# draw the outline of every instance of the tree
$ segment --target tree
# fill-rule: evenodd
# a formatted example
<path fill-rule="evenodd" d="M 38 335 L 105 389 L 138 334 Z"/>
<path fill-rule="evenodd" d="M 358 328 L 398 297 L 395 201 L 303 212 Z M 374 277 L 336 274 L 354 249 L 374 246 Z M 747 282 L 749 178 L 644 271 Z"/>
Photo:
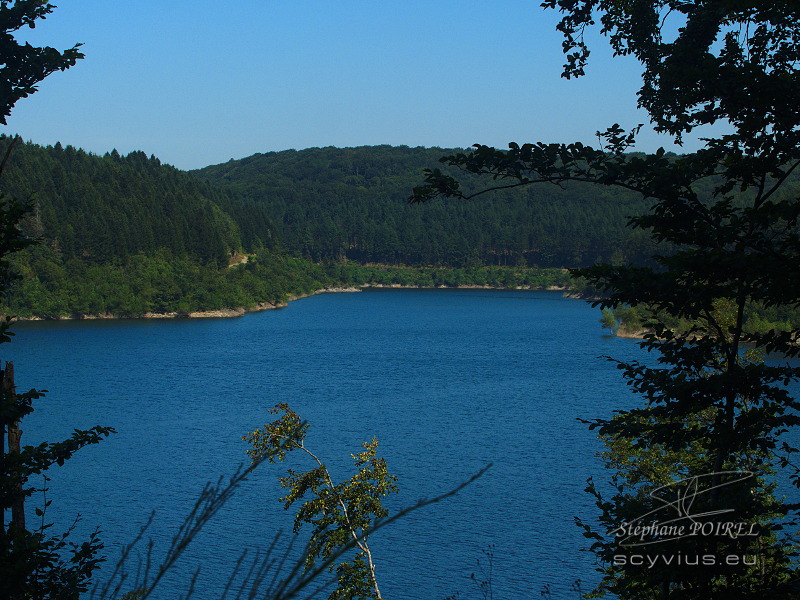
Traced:
<path fill-rule="evenodd" d="M 64 533 L 51 536 L 48 530 L 52 525 L 46 522 L 46 513 L 51 501 L 45 500 L 42 507 L 34 509 L 36 516 L 41 518 L 37 527 L 27 527 L 25 516 L 25 500 L 36 491 L 46 492 L 46 478 L 43 473 L 54 465 L 62 465 L 80 448 L 97 443 L 115 431 L 111 428 L 98 426 L 85 430 L 76 430 L 68 440 L 55 443 L 43 443 L 37 446 L 21 446 L 20 420 L 33 411 L 32 401 L 43 397 L 43 392 L 33 390 L 17 395 L 14 385 L 14 363 L 7 362 L 2 372 L 3 382 L 0 406 L 0 523 L 0 580 L 6 597 L 14 600 L 30 598 L 77 599 L 80 593 L 87 591 L 92 574 L 103 560 L 98 554 L 103 547 L 96 530 L 87 540 L 77 543 L 69 538 L 71 527 Z M 0 324 L 0 343 L 10 341 L 9 319 Z M 45 487 L 41 490 L 28 486 L 29 480 L 35 475 L 42 475 Z M 7 509 L 11 514 L 10 522 L 6 521 Z M 8 451 L 6 452 L 6 432 L 8 440 Z"/>
<path fill-rule="evenodd" d="M 295 534 L 305 522 L 313 527 L 306 557 L 306 570 L 312 570 L 317 559 L 327 560 L 341 552 L 342 547 L 354 546 L 358 551 L 353 559 L 330 566 L 337 574 L 337 588 L 329 595 L 330 600 L 349 600 L 359 598 L 382 598 L 376 576 L 375 563 L 368 542 L 368 536 L 377 520 L 386 518 L 389 512 L 382 506 L 382 498 L 397 491 L 396 478 L 388 472 L 385 460 L 377 457 L 378 439 L 363 444 L 364 451 L 352 456 L 359 471 L 348 480 L 335 484 L 325 464 L 304 445 L 308 426 L 284 402 L 269 410 L 273 414 L 283 413 L 282 417 L 243 437 L 253 446 L 247 453 L 255 461 L 283 462 L 288 452 L 298 449 L 311 458 L 316 465 L 312 470 L 299 473 L 290 469 L 288 476 L 281 478 L 281 485 L 290 491 L 282 499 L 287 509 L 298 500 L 304 500 L 295 518 L 294 527 Z"/>
<path fill-rule="evenodd" d="M 493 178 L 495 184 L 472 195 L 462 192 L 459 181 L 437 169 L 427 170 L 425 184 L 415 189 L 410 201 L 423 202 L 441 196 L 466 199 L 492 189 L 580 181 L 635 191 L 653 203 L 650 212 L 629 219 L 630 226 L 647 231 L 655 241 L 669 243 L 675 251 L 654 256 L 653 266 L 601 265 L 572 272 L 606 293 L 600 307 L 633 306 L 648 310 L 650 330 L 641 345 L 658 355 L 658 367 L 634 362 L 617 364 L 632 389 L 644 397 L 644 406 L 590 422 L 609 443 L 608 465 L 616 471 L 617 490 L 609 501 L 592 485 L 606 530 L 584 529 L 603 564 L 598 596 L 609 590 L 624 598 L 733 598 L 785 593 L 797 580 L 794 540 L 785 536 L 782 522 L 796 513 L 797 505 L 778 502 L 770 485 L 772 467 L 790 467 L 791 449 L 779 436 L 797 423 L 800 404 L 784 387 L 800 377 L 800 370 L 787 364 L 775 366 L 744 357 L 743 346 L 798 356 L 799 331 L 744 333 L 745 312 L 752 306 L 800 306 L 800 204 L 794 176 L 800 163 L 800 72 L 800 6 L 796 2 L 752 0 L 546 0 L 542 6 L 563 13 L 558 28 L 564 35 L 565 78 L 583 76 L 590 53 L 583 34 L 597 19 L 617 55 L 633 55 L 643 67 L 639 105 L 648 111 L 655 130 L 671 135 L 677 143 L 696 128 L 721 123 L 728 133 L 705 139 L 703 148 L 690 155 L 670 156 L 662 149 L 651 155 L 631 154 L 639 127 L 626 131 L 617 124 L 599 135 L 599 149 L 576 144 L 511 144 L 508 152 L 476 144 L 474 150 L 440 159 L 447 165 Z M 657 529 L 667 511 L 683 525 L 710 524 L 712 533 L 683 536 Z M 725 518 L 755 528 L 759 534 L 734 538 L 713 528 Z M 624 533 L 634 525 L 653 525 L 638 547 Z M 724 563 L 728 556 L 757 556 L 757 565 Z M 715 557 L 697 566 L 680 561 L 679 556 Z M 693 323 L 688 331 L 675 331 L 669 323 L 676 318 Z M 641 473 L 660 474 L 651 482 Z M 649 569 L 648 558 L 660 561 Z"/>
<path fill-rule="evenodd" d="M 31 402 L 42 397 L 44 392 L 34 390 L 21 394 L 16 394 L 13 363 L 7 362 L 2 372 L 2 390 L 0 394 L 0 579 L 3 583 L 4 598 L 75 598 L 86 589 L 92 573 L 101 560 L 97 555 L 102 546 L 95 531 L 86 541 L 77 544 L 69 539 L 69 532 L 51 537 L 45 519 L 48 501 L 35 512 L 42 520 L 37 528 L 29 529 L 26 524 L 24 500 L 37 490 L 27 486 L 31 477 L 42 474 L 53 465 L 61 465 L 78 449 L 97 442 L 114 431 L 110 428 L 98 426 L 86 431 L 76 430 L 70 439 L 56 443 L 43 443 L 38 446 L 21 446 L 20 421 L 33 410 Z M 36 21 L 45 18 L 55 6 L 40 0 L 0 1 L 0 123 L 4 124 L 16 102 L 36 91 L 36 84 L 55 71 L 71 67 L 81 56 L 76 46 L 62 53 L 49 47 L 41 48 L 18 44 L 12 34 L 24 26 L 35 27 Z M 7 198 L 0 192 L 0 272 L 5 290 L 9 275 L 7 256 L 33 243 L 21 234 L 19 226 L 29 207 L 15 198 Z M 0 324 L 0 343 L 9 342 L 13 334 L 9 330 L 11 319 L 7 317 Z M 17 138 L 6 147 L 0 167 L 1 176 Z M 12 515 L 10 521 L 5 521 L 8 509 Z"/>
<path fill-rule="evenodd" d="M 606 308 L 602 310 L 602 316 L 600 320 L 603 327 L 609 329 L 612 333 L 616 333 L 620 325 L 616 318 L 614 312 L 610 309 Z"/>
<path fill-rule="evenodd" d="M 85 56 L 79 51 L 80 43 L 62 52 L 50 47 L 34 47 L 27 43 L 19 44 L 12 34 L 25 27 L 35 28 L 37 21 L 45 18 L 57 6 L 42 0 L 2 0 L 0 4 L 0 124 L 7 125 L 6 120 L 17 101 L 37 91 L 36 85 L 52 73 L 68 69 Z"/>
<path fill-rule="evenodd" d="M 85 591 L 92 573 L 101 560 L 97 555 L 102 546 L 95 531 L 85 542 L 76 543 L 69 540 L 69 532 L 50 537 L 45 519 L 48 501 L 35 514 L 41 518 L 39 526 L 31 529 L 26 526 L 25 500 L 37 490 L 27 486 L 32 476 L 41 475 L 53 465 L 61 465 L 83 446 L 96 443 L 115 430 L 99 426 L 87 430 L 76 430 L 68 440 L 56 443 L 43 443 L 37 446 L 22 446 L 20 421 L 33 411 L 32 402 L 42 397 L 44 392 L 33 390 L 17 395 L 14 380 L 14 364 L 8 361 L 1 372 L 2 386 L 0 393 L 0 577 L 8 598 L 76 598 L 80 592 Z M 6 257 L 34 242 L 20 234 L 19 223 L 27 212 L 27 207 L 15 198 L 7 199 L 0 192 L 0 274 L 5 285 L 10 276 Z M 11 341 L 10 316 L 0 322 L 0 344 Z M 6 151 L 0 167 L 0 176 L 13 147 L 13 140 Z M 6 521 L 7 510 L 11 515 L 10 521 Z"/>

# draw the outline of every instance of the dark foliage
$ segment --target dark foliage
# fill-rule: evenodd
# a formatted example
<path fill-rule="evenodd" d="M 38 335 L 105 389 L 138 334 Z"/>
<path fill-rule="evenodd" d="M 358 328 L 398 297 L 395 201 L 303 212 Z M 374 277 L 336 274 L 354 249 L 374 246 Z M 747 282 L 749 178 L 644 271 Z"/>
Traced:
<path fill-rule="evenodd" d="M 125 259 L 138 253 L 151 254 L 164 247 L 176 256 L 189 258 L 205 264 L 227 267 L 229 255 L 243 247 L 237 225 L 217 204 L 224 194 L 189 177 L 184 173 L 140 152 L 133 152 L 124 158 L 115 152 L 100 157 L 69 146 L 42 147 L 31 144 L 18 143 L 6 167 L 3 188 L 7 193 L 32 199 L 32 214 L 23 223 L 23 232 L 40 240 L 65 261 L 75 258 L 96 264 Z M 1 138 L 0 142 L 10 143 L 10 138 Z"/>
<path fill-rule="evenodd" d="M 64 51 L 59 51 L 50 47 L 34 47 L 27 43 L 21 44 L 14 38 L 14 33 L 24 28 L 35 28 L 37 20 L 44 19 L 56 7 L 52 4 L 41 0 L 5 0 L 0 3 L 0 124 L 6 125 L 6 120 L 17 101 L 37 91 L 36 85 L 52 73 L 74 66 L 84 55 L 79 51 L 80 43 Z"/>
<path fill-rule="evenodd" d="M 196 175 L 250 199 L 252 211 L 260 207 L 274 224 L 283 246 L 290 252 L 317 262 L 351 260 L 362 264 L 373 263 L 455 267 L 506 266 L 574 267 L 590 265 L 598 261 L 644 260 L 656 247 L 646 236 L 626 228 L 623 218 L 645 212 L 650 204 L 621 190 L 601 189 L 579 184 L 507 191 L 481 203 L 444 202 L 416 208 L 405 204 L 407 192 L 417 181 L 419 170 L 435 162 L 443 149 L 375 146 L 339 149 L 331 147 L 261 154 L 195 171 Z M 467 177 L 462 183 L 469 189 L 478 189 L 479 179 Z"/>
<path fill-rule="evenodd" d="M 797 504 L 774 497 L 772 469 L 789 466 L 794 449 L 784 444 L 781 434 L 800 423 L 800 404 L 785 387 L 800 377 L 800 368 L 763 364 L 758 351 L 774 351 L 790 357 L 800 354 L 800 330 L 745 331 L 746 314 L 773 308 L 796 310 L 800 305 L 800 204 L 797 187 L 787 185 L 800 164 L 800 113 L 795 109 L 800 91 L 800 5 L 794 2 L 733 0 L 667 0 L 622 3 L 611 0 L 548 0 L 543 6 L 561 10 L 567 77 L 581 76 L 588 62 L 584 31 L 598 18 L 617 55 L 633 54 L 644 68 L 639 100 L 657 129 L 679 140 L 695 128 L 726 120 L 731 132 L 706 141 L 703 150 L 684 156 L 627 154 L 637 135 L 614 125 L 602 135 L 599 150 L 579 144 L 512 144 L 507 152 L 483 146 L 442 159 L 446 165 L 494 179 L 493 189 L 575 181 L 632 190 L 653 203 L 649 213 L 630 219 L 631 226 L 672 247 L 670 254 L 655 255 L 653 265 L 600 265 L 574 271 L 608 296 L 599 305 L 645 307 L 650 332 L 641 345 L 658 356 L 657 367 L 634 362 L 617 364 L 633 390 L 643 397 L 645 406 L 590 423 L 608 441 L 607 463 L 616 473 L 610 500 L 591 483 L 604 531 L 585 524 L 585 533 L 602 564 L 603 581 L 595 593 L 611 592 L 623 598 L 787 598 L 796 596 L 796 541 L 784 527 L 796 514 Z M 646 545 L 633 547 L 620 531 L 631 525 L 688 524 L 698 522 L 714 526 L 726 520 L 755 528 L 755 536 L 647 534 Z M 415 188 L 412 200 L 424 202 L 440 196 L 463 199 L 473 195 L 445 170 L 428 170 L 425 185 Z M 678 333 L 670 326 L 679 319 L 690 325 Z M 789 472 L 797 484 L 797 470 Z"/>

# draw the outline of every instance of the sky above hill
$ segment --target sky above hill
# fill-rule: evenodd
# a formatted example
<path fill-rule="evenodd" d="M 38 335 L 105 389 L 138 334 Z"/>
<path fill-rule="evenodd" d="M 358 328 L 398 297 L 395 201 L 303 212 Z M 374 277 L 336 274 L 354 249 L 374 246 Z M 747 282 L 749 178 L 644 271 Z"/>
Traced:
<path fill-rule="evenodd" d="M 635 105 L 641 72 L 631 58 L 613 58 L 605 38 L 591 36 L 592 60 L 587 76 L 577 80 L 562 79 L 561 37 L 555 29 L 559 14 L 539 8 L 540 0 L 407 0 L 392 2 L 369 0 L 241 0 L 229 3 L 204 0 L 56 0 L 58 8 L 33 30 L 20 30 L 17 39 L 64 49 L 80 42 L 86 58 L 70 70 L 49 76 L 34 95 L 18 103 L 3 131 L 43 145 L 61 142 L 101 154 L 116 148 L 121 154 L 140 149 L 182 169 L 197 168 L 261 152 L 322 146 L 391 145 L 465 147 L 478 142 L 505 148 L 508 142 L 597 142 L 593 133 L 616 123 L 628 128 L 649 120 Z M 643 130 L 637 150 L 652 151 L 661 146 L 674 150 L 667 139 Z M 683 151 L 697 148 L 690 140 Z"/>

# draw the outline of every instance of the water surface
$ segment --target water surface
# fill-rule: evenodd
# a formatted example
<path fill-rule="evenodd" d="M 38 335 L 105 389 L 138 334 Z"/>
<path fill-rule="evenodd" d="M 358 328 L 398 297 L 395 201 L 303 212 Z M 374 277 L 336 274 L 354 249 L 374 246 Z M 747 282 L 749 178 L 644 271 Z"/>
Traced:
<path fill-rule="evenodd" d="M 4 358 L 16 361 L 18 389 L 34 387 L 50 390 L 24 425 L 24 442 L 63 439 L 74 429 L 103 423 L 120 431 L 98 446 L 86 449 L 53 474 L 50 495 L 55 501 L 48 515 L 62 526 L 80 512 L 84 531 L 98 524 L 113 556 L 156 509 L 152 534 L 158 548 L 164 545 L 206 481 L 231 472 L 246 459 L 241 435 L 273 419 L 266 410 L 285 401 L 312 425 L 307 442 L 342 479 L 350 474 L 350 454 L 375 435 L 401 491 L 388 502 L 395 509 L 451 489 L 491 462 L 489 472 L 455 497 L 412 514 L 376 535 L 372 542 L 384 595 L 392 599 L 440 599 L 460 592 L 462 599 L 483 597 L 469 575 L 488 565 L 485 551 L 492 551 L 493 597 L 511 600 L 535 597 L 549 583 L 555 597 L 573 597 L 568 587 L 577 579 L 595 581 L 593 560 L 572 517 L 596 512 L 584 488 L 588 476 L 605 476 L 596 458 L 598 441 L 577 418 L 608 417 L 613 409 L 631 406 L 634 400 L 617 371 L 602 355 L 625 359 L 642 356 L 635 342 L 604 335 L 597 309 L 555 293 L 470 290 L 370 290 L 362 293 L 321 295 L 294 302 L 284 309 L 252 314 L 236 319 L 20 323 L 14 343 L 4 347 Z M 166 584 L 159 598 L 175 598 L 195 564 L 202 566 L 197 597 L 217 597 L 239 552 L 266 546 L 278 529 L 291 529 L 291 519 L 278 500 L 281 465 L 265 465 L 247 482 L 192 548 L 185 568 Z"/>

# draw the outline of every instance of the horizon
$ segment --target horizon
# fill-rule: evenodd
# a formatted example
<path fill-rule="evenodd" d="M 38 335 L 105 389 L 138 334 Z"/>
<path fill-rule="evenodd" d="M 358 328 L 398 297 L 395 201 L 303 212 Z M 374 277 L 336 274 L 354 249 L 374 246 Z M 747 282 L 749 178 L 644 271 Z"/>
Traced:
<path fill-rule="evenodd" d="M 46 149 L 60 145 L 64 148 L 71 147 L 75 150 L 94 156 L 104 156 L 116 151 L 123 157 L 139 152 L 146 154 L 150 158 L 154 157 L 164 164 L 184 171 L 201 169 L 208 166 L 213 166 L 242 160 L 253 156 L 287 152 L 300 152 L 317 149 L 331 149 L 342 150 L 364 148 L 376 148 L 380 147 L 420 149 L 429 150 L 455 151 L 457 150 L 466 151 L 470 148 L 446 147 L 437 145 L 429 146 L 410 146 L 406 144 L 390 144 L 382 143 L 345 146 L 328 145 L 324 146 L 312 146 L 301 148 L 286 148 L 261 152 L 257 151 L 245 156 L 233 157 L 219 163 L 215 163 L 192 169 L 183 169 L 163 160 L 161 157 L 138 148 L 134 148 L 129 151 L 121 152 L 115 147 L 104 151 L 96 151 L 87 149 L 58 139 L 54 143 L 43 144 L 31 139 L 26 139 L 20 134 L 13 132 L 2 132 L 0 136 L 6 136 L 11 138 L 18 137 L 26 144 L 32 144 Z"/>
<path fill-rule="evenodd" d="M 650 120 L 636 104 L 640 67 L 631 57 L 613 57 L 607 42 L 596 30 L 588 34 L 593 54 L 586 76 L 575 81 L 560 78 L 563 63 L 557 11 L 540 9 L 537 0 L 508 0 L 500 6 L 468 1 L 445 0 L 434 5 L 412 0 L 399 5 L 378 5 L 362 0 L 334 6 L 320 0 L 302 2 L 249 2 L 224 10 L 208 0 L 193 3 L 190 8 L 142 0 L 134 4 L 76 0 L 59 7 L 34 29 L 19 30 L 16 39 L 63 50 L 79 42 L 86 57 L 64 73 L 55 73 L 39 85 L 39 91 L 17 105 L 2 132 L 45 146 L 59 142 L 100 155 L 115 149 L 124 156 L 137 149 L 185 171 L 261 153 L 294 149 L 383 145 L 417 147 L 467 148 L 476 143 L 506 148 L 509 142 L 582 143 L 596 146 L 595 132 L 617 123 L 627 130 Z M 695 135 L 679 148 L 644 126 L 635 151 L 652 152 L 662 146 L 669 151 L 690 152 L 700 147 Z"/>
<path fill-rule="evenodd" d="M 204 165 L 187 169 L 179 167 L 152 153 L 136 148 L 124 153 L 115 148 L 99 152 L 83 148 L 69 143 L 65 143 L 60 140 L 50 144 L 42 144 L 12 132 L 1 134 L 12 138 L 19 135 L 24 143 L 38 146 L 45 149 L 54 147 L 59 144 L 64 148 L 71 147 L 75 150 L 94 156 L 102 157 L 116 151 L 123 157 L 139 152 L 143 153 L 149 157 L 158 159 L 162 165 L 169 166 L 181 171 L 187 172 L 239 161 L 260 155 L 276 154 L 286 152 L 303 152 L 309 150 L 321 150 L 328 149 L 343 150 L 363 148 L 379 148 L 377 147 L 420 149 L 427 150 L 440 150 L 444 152 L 457 151 L 467 151 L 471 148 L 446 147 L 442 146 L 410 146 L 406 144 L 364 144 L 353 146 L 337 146 L 333 145 L 321 146 L 313 146 L 302 148 L 289 148 L 259 152 L 255 152 L 246 156 L 233 157 L 221 162 Z M 678 155 L 690 153 L 688 152 L 676 152 L 671 150 L 667 152 Z M 641 152 L 632 149 L 631 154 Z"/>

